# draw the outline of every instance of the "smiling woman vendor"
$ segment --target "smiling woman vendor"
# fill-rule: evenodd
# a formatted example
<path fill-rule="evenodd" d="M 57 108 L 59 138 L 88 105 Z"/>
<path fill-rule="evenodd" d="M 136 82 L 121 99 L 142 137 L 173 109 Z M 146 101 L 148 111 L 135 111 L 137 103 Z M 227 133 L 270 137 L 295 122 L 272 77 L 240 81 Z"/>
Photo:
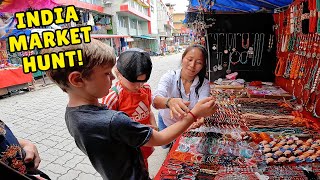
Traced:
<path fill-rule="evenodd" d="M 182 58 L 181 69 L 174 71 L 171 70 L 162 76 L 158 85 L 157 89 L 153 95 L 153 105 L 156 109 L 160 109 L 158 117 L 158 126 L 160 130 L 162 130 L 171 125 L 186 115 L 194 106 L 198 101 L 210 95 L 210 88 L 208 79 L 205 77 L 206 73 L 206 63 L 208 55 L 206 50 L 203 46 L 199 45 L 192 45 L 187 48 L 183 53 Z M 195 117 L 200 119 L 202 117 Z"/>

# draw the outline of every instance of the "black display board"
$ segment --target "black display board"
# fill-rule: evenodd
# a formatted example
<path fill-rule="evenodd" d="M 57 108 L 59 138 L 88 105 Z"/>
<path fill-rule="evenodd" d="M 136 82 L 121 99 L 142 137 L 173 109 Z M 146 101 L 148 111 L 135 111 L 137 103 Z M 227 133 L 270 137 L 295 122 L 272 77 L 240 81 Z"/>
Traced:
<path fill-rule="evenodd" d="M 210 54 L 210 69 L 209 73 L 212 81 L 213 81 L 219 78 L 224 78 L 226 74 L 231 73 L 228 71 L 239 73 L 238 77 L 249 81 L 259 80 L 264 81 L 269 81 L 273 82 L 275 77 L 274 72 L 276 64 L 276 39 L 274 33 L 275 28 L 272 14 L 262 13 L 255 13 L 251 14 L 217 14 L 205 15 L 205 20 L 215 18 L 215 24 L 211 27 L 207 29 L 209 50 Z M 248 53 L 249 47 L 253 47 L 253 54 Z M 249 45 L 246 41 L 249 34 Z M 208 24 L 212 23 L 212 20 L 205 23 Z M 227 54 L 223 51 L 228 50 Z M 218 51 L 219 56 L 216 55 Z M 232 55 L 230 61 L 230 54 Z M 239 58 L 241 54 L 242 59 Z"/>

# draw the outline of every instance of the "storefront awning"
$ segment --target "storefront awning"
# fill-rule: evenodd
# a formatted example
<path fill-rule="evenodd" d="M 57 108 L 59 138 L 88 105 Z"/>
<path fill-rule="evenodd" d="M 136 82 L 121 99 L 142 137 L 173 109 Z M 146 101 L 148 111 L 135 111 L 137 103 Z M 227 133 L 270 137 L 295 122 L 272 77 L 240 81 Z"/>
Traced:
<path fill-rule="evenodd" d="M 129 37 L 130 38 L 126 38 L 126 42 L 133 42 L 135 40 L 133 38 Z"/>
<path fill-rule="evenodd" d="M 139 38 L 152 40 L 156 40 L 157 39 L 146 35 L 141 35 L 139 36 L 131 36 L 134 38 Z"/>
<path fill-rule="evenodd" d="M 127 35 L 113 35 L 99 34 L 91 34 L 91 37 L 94 38 L 102 39 L 115 38 L 128 38 L 131 36 Z"/>
<path fill-rule="evenodd" d="M 292 3 L 293 0 L 216 0 L 208 1 L 211 3 L 207 3 L 209 2 L 205 0 L 189 0 L 189 11 L 193 11 L 199 9 L 199 7 L 203 7 L 206 11 L 210 11 L 214 10 L 217 11 L 238 12 L 243 12 L 250 13 L 260 11 L 264 9 L 272 12 L 275 9 L 283 7 L 288 5 Z"/>

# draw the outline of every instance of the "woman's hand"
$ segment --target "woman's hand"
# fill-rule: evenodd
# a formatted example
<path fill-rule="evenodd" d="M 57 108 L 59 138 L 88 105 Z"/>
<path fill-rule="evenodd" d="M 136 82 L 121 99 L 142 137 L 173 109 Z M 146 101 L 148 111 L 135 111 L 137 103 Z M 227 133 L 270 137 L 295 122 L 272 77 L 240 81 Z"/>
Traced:
<path fill-rule="evenodd" d="M 36 169 L 38 168 L 41 161 L 38 151 L 35 145 L 29 141 L 27 140 L 21 139 L 20 138 L 19 143 L 25 152 L 26 154 L 26 158 L 25 156 L 24 162 L 27 163 L 33 162 L 35 170 Z"/>
<path fill-rule="evenodd" d="M 189 101 L 185 101 L 181 98 L 171 98 L 168 103 L 169 108 L 170 108 L 171 113 L 171 118 L 180 119 L 187 115 L 187 113 L 191 110 L 188 107 L 190 103 Z"/>

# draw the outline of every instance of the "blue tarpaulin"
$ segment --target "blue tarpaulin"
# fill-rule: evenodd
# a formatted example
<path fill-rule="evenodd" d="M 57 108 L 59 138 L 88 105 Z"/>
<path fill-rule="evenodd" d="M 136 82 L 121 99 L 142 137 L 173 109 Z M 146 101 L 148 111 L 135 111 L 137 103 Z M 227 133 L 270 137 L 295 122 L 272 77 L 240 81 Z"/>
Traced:
<path fill-rule="evenodd" d="M 243 12 L 252 13 L 263 10 L 266 10 L 272 13 L 274 9 L 283 7 L 288 5 L 291 4 L 293 0 L 189 0 L 189 11 L 192 11 L 197 10 L 201 7 L 206 11 L 213 11 L 213 10 L 217 11 L 238 12 Z"/>

